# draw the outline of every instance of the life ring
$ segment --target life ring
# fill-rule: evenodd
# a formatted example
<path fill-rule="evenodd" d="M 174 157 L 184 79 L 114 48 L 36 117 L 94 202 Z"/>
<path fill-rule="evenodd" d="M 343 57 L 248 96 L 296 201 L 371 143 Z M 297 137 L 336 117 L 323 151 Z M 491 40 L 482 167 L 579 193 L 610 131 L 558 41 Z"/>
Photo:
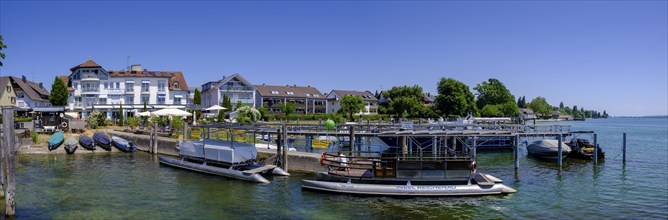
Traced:
<path fill-rule="evenodd" d="M 66 128 L 68 125 L 68 123 L 66 122 L 62 122 L 61 125 L 61 127 Z"/>
<path fill-rule="evenodd" d="M 320 160 L 319 161 L 321 166 L 324 166 L 325 165 L 324 160 L 325 162 L 326 156 L 324 152 L 323 152 L 320 157 Z"/>

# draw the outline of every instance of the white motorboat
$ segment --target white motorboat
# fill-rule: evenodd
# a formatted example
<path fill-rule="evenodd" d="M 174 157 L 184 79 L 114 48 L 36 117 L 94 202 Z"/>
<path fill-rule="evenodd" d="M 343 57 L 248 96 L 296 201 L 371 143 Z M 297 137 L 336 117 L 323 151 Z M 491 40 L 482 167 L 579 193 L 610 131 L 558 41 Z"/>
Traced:
<path fill-rule="evenodd" d="M 556 160 L 558 159 L 558 152 L 559 152 L 558 148 L 559 144 L 558 140 L 548 139 L 540 140 L 530 143 L 527 147 L 528 154 L 537 157 Z M 563 142 L 561 143 L 562 151 L 562 159 L 567 157 L 570 152 L 571 152 L 571 148 Z"/>

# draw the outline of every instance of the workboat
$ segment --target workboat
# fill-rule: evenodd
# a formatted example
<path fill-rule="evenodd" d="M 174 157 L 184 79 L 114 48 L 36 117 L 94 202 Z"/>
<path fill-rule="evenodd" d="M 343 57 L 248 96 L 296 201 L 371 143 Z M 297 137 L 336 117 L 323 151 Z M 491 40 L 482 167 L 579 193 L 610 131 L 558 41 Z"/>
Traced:
<path fill-rule="evenodd" d="M 597 159 L 604 159 L 605 155 L 603 151 L 599 146 L 595 146 L 589 142 L 589 140 L 582 138 L 574 138 L 569 142 L 565 143 L 571 148 L 571 151 L 569 157 L 578 159 L 591 160 L 593 159 L 594 152 L 594 148 L 597 147 Z"/>
<path fill-rule="evenodd" d="M 96 145 L 103 149 L 107 151 L 111 151 L 111 141 L 107 135 L 103 132 L 97 132 L 93 134 L 93 140 L 94 140 Z"/>
<path fill-rule="evenodd" d="M 542 139 L 544 140 L 539 140 L 532 143 L 527 146 L 527 150 L 529 155 L 541 158 L 548 159 L 558 160 L 558 155 L 559 149 L 558 151 L 559 142 L 558 140 L 550 139 Z M 562 159 L 567 157 L 571 151 L 571 148 L 563 142 L 561 143 L 562 151 Z"/>
<path fill-rule="evenodd" d="M 77 150 L 78 146 L 77 140 L 72 136 L 71 136 L 65 141 L 65 145 L 64 147 L 66 151 L 67 154 L 73 154 Z"/>
<path fill-rule="evenodd" d="M 48 147 L 49 151 L 55 150 L 56 149 L 61 145 L 63 144 L 64 140 L 64 136 L 63 132 L 60 132 L 60 131 L 53 134 L 48 141 Z"/>
<path fill-rule="evenodd" d="M 132 152 L 136 151 L 136 147 L 133 143 L 122 138 L 117 136 L 112 136 L 112 145 L 122 152 Z"/>
<path fill-rule="evenodd" d="M 256 163 L 257 150 L 254 144 L 250 144 L 238 143 L 233 141 L 206 139 L 198 141 L 185 141 L 180 143 L 178 148 L 180 159 L 162 156 L 159 157 L 159 162 L 165 165 L 206 173 L 260 183 L 268 183 L 270 182 L 260 174 L 271 174 L 275 175 L 290 176 L 287 172 L 280 168 L 273 165 L 261 165 Z"/>
<path fill-rule="evenodd" d="M 516 190 L 502 184 L 502 180 L 491 175 L 477 172 L 474 158 L 465 155 L 453 156 L 446 154 L 403 153 L 395 154 L 367 152 L 343 152 L 339 153 L 322 153 L 320 163 L 328 170 L 317 174 L 316 180 L 302 180 L 302 189 L 309 190 L 348 194 L 380 196 L 460 196 L 506 194 L 516 192 Z"/>
<path fill-rule="evenodd" d="M 96 149 L 94 140 L 91 138 L 85 135 L 81 135 L 80 137 L 79 135 L 79 145 L 85 149 L 87 150 L 91 150 L 92 151 Z"/>

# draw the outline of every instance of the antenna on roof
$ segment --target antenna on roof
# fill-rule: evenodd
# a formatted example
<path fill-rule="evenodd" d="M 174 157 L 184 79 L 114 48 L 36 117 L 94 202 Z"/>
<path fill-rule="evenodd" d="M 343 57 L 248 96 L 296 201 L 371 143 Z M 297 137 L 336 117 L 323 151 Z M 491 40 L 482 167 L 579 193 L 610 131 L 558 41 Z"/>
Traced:
<path fill-rule="evenodd" d="M 92 60 L 92 56 L 89 56 L 88 59 L 91 60 Z"/>
<path fill-rule="evenodd" d="M 128 55 L 127 58 L 126 62 L 127 66 L 126 67 L 129 72 L 130 70 L 130 63 L 129 65 L 130 61 L 130 55 Z"/>

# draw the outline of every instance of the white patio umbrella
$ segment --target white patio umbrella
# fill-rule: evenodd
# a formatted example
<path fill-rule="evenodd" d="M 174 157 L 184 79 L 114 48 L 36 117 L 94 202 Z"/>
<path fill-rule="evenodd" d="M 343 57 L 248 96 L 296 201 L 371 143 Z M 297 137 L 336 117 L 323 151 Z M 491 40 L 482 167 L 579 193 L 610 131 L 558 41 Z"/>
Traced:
<path fill-rule="evenodd" d="M 150 116 L 151 112 L 147 111 L 145 112 L 143 112 L 137 113 L 137 116 L 146 116 L 144 117 Z"/>
<path fill-rule="evenodd" d="M 214 105 L 210 107 L 203 110 L 209 111 L 219 110 L 223 110 L 227 109 L 218 105 Z"/>
<path fill-rule="evenodd" d="M 186 111 L 178 109 L 170 108 L 167 108 L 156 111 L 150 113 L 157 116 L 191 116 L 192 114 Z"/>

